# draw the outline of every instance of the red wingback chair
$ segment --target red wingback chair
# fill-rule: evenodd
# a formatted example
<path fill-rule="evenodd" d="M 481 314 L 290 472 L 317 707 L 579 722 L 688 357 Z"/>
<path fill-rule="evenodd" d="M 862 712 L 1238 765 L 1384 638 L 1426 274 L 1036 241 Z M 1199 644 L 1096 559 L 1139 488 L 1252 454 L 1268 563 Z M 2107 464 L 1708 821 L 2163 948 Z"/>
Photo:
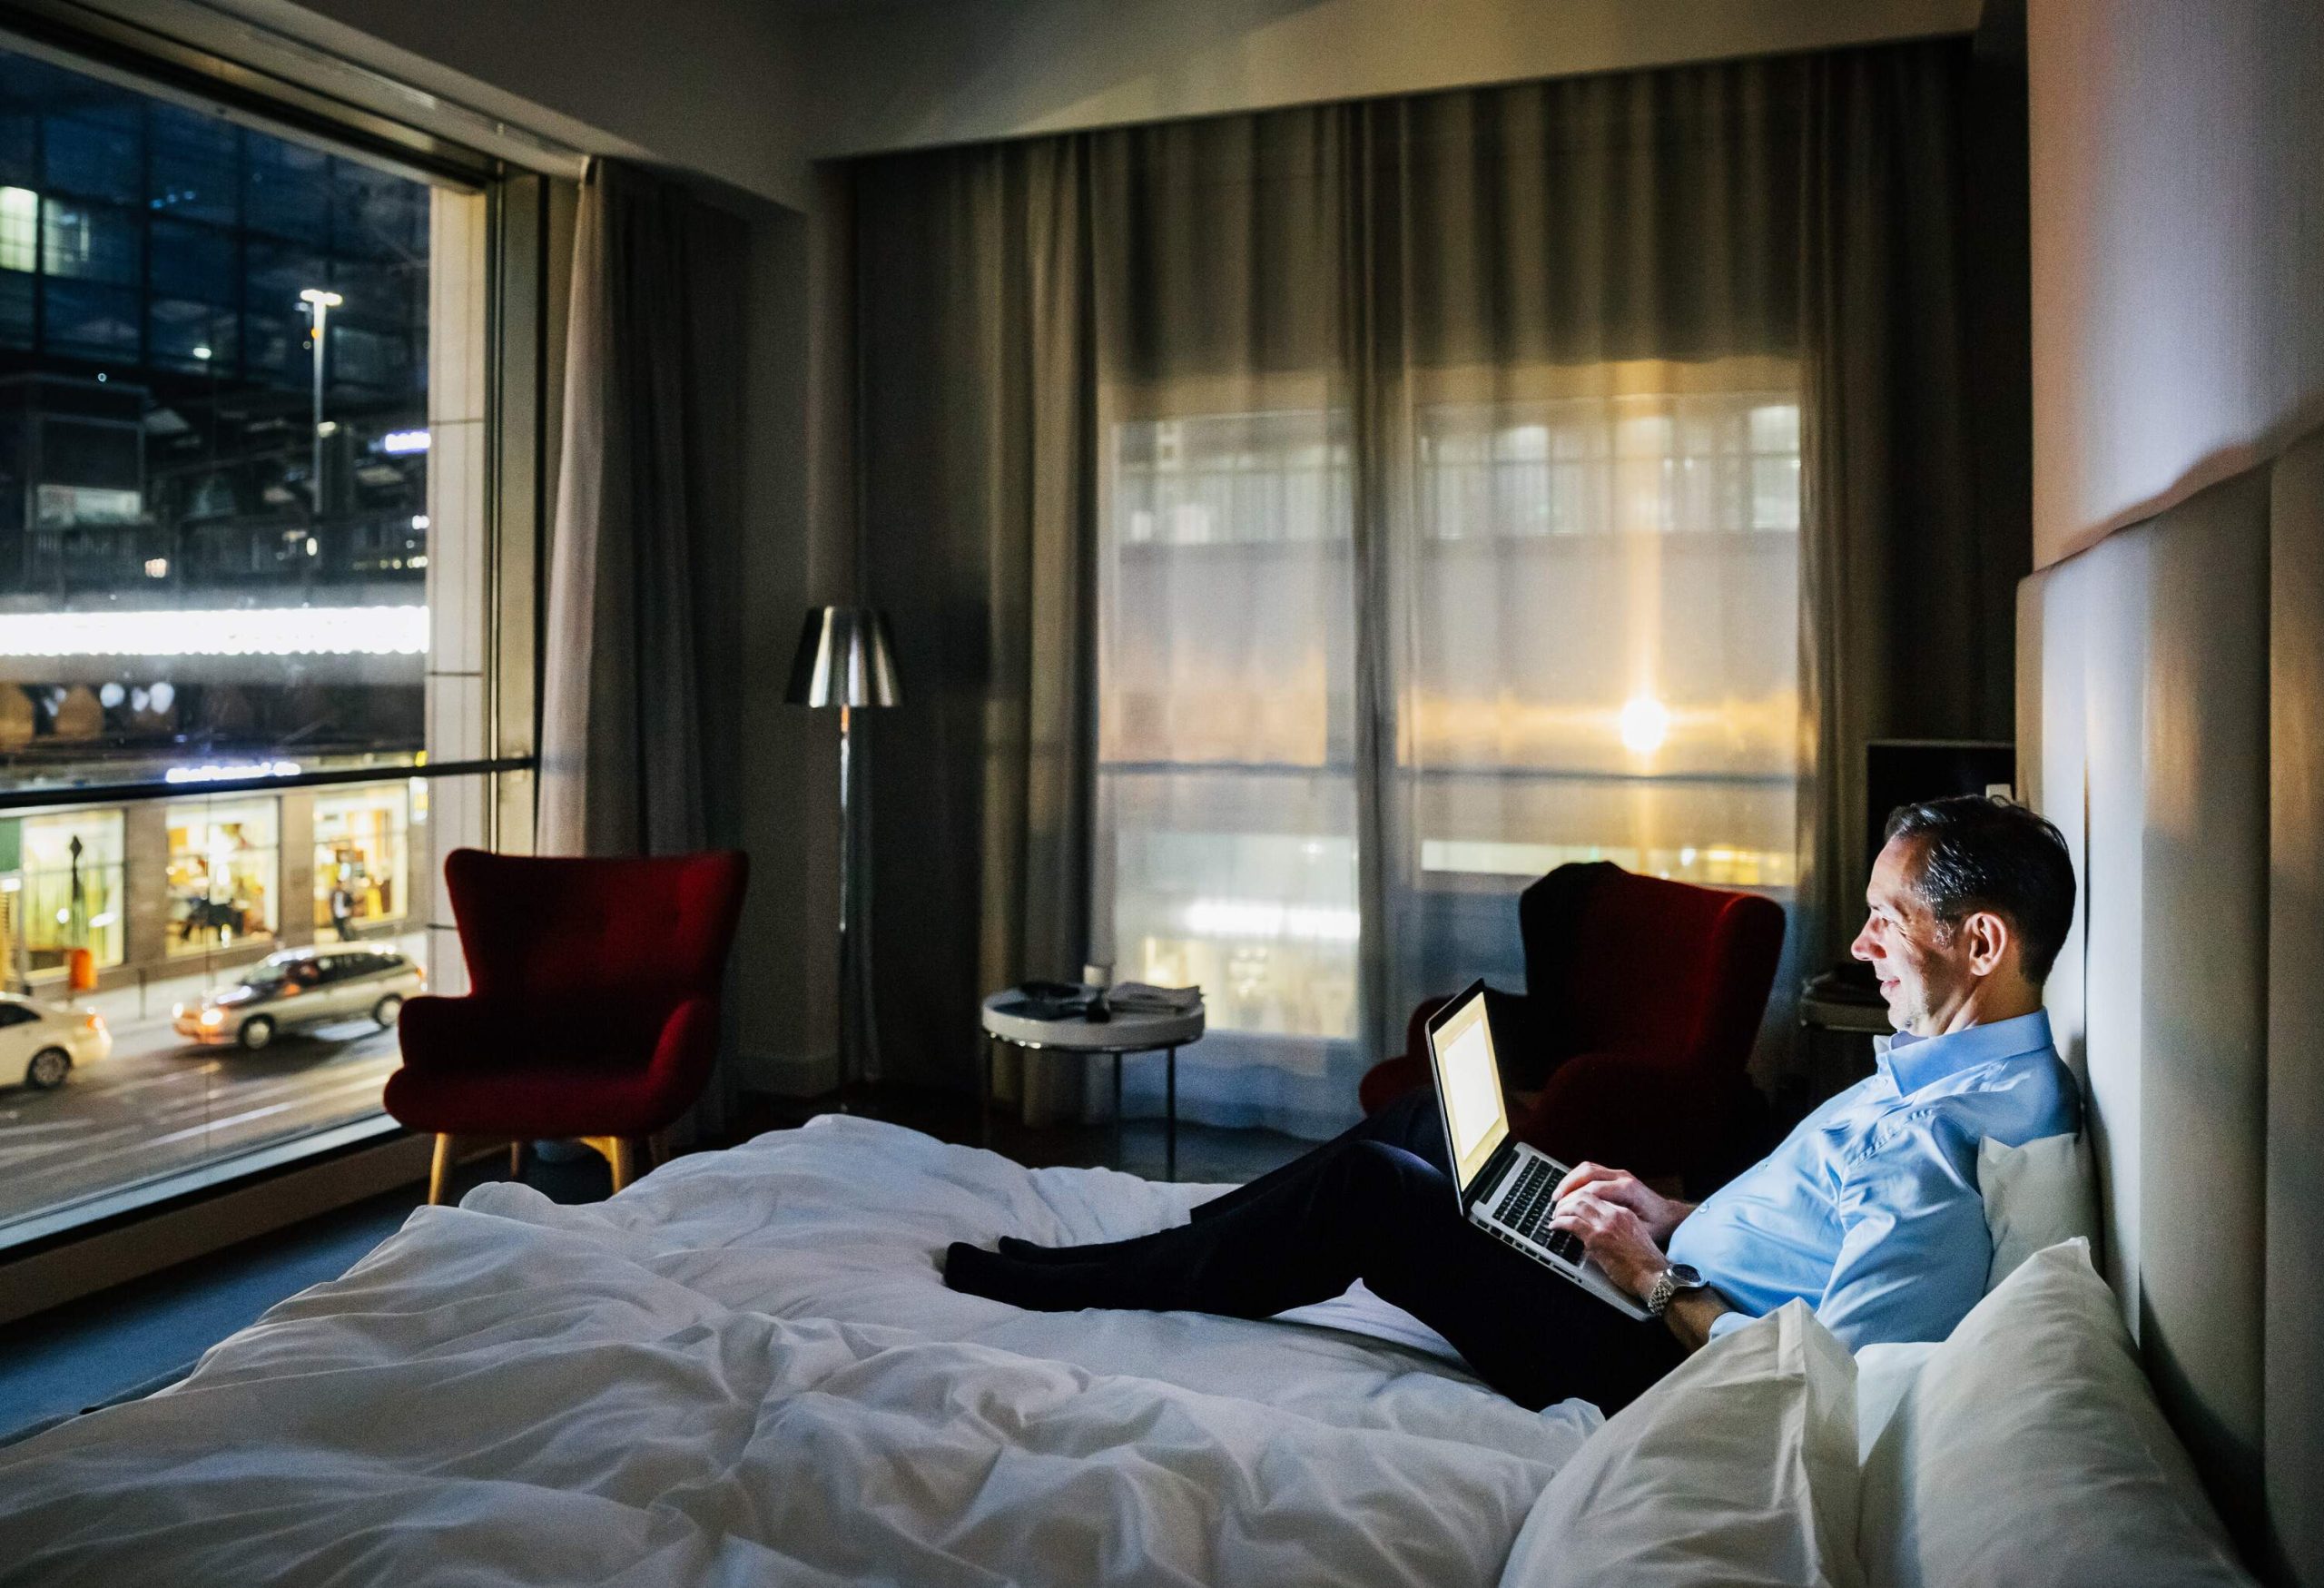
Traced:
<path fill-rule="evenodd" d="M 1786 923 L 1780 907 L 1763 897 L 1639 876 L 1606 862 L 1561 866 L 1526 890 L 1518 907 L 1528 991 L 1489 994 L 1514 1134 L 1568 1162 L 1586 1158 L 1706 1192 L 1743 1167 L 1762 1149 L 1767 1107 L 1745 1072 L 1777 964 Z M 1359 1097 L 1368 1113 L 1429 1080 L 1423 1023 L 1445 1000 L 1423 1002 L 1409 1022 L 1406 1054 L 1374 1066 L 1362 1080 Z"/>
<path fill-rule="evenodd" d="M 428 1200 L 440 1201 L 457 1137 L 534 1139 L 581 1138 L 608 1158 L 616 1192 L 635 1178 L 635 1144 L 665 1130 L 700 1095 L 716 1055 L 722 982 L 747 881 L 747 856 L 735 851 L 649 858 L 535 858 L 458 849 L 446 858 L 446 880 L 472 988 L 467 997 L 417 997 L 404 1005 L 399 1024 L 403 1065 L 386 1082 L 385 1109 L 405 1125 L 437 1135 Z"/>

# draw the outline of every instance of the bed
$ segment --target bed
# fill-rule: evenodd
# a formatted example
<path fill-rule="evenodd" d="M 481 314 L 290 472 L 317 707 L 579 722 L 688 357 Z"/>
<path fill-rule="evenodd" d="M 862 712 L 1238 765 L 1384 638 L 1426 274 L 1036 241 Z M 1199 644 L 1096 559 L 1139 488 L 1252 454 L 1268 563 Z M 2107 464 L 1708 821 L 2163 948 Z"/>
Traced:
<path fill-rule="evenodd" d="M 0 1454 L 0 1582 L 119 1583 L 163 1562 L 185 1583 L 448 1581 L 469 1584 L 947 1583 L 1491 1584 L 1543 1484 L 1600 1422 L 1585 1402 L 1529 1414 L 1482 1387 L 1413 1319 L 1362 1294 L 1268 1324 L 1177 1314 L 1034 1315 L 944 1289 L 935 1258 L 951 1239 L 1108 1240 L 1173 1222 L 1213 1188 L 1158 1185 L 1104 1169 L 1036 1169 L 858 1117 L 829 1116 L 729 1151 L 679 1159 L 607 1203 L 564 1208 L 518 1185 L 485 1185 L 457 1208 L 426 1208 L 344 1277 L 292 1297 L 208 1354 L 189 1379 L 154 1396 L 78 1419 Z"/>

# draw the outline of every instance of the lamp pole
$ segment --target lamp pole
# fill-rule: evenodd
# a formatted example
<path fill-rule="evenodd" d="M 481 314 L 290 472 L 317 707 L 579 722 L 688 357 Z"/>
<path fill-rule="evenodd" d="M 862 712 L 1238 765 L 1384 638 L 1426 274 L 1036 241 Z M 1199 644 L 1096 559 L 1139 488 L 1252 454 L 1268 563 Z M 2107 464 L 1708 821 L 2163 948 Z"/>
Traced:
<path fill-rule="evenodd" d="M 311 308 L 313 339 L 310 488 L 313 519 L 319 528 L 324 512 L 323 477 L 323 416 L 325 370 L 325 340 L 330 310 L 344 303 L 342 295 L 326 289 L 310 288 L 300 291 L 300 298 Z"/>
<path fill-rule="evenodd" d="M 865 930 L 853 907 L 856 823 L 852 810 L 852 718 L 856 708 L 894 706 L 900 698 L 885 616 L 874 608 L 827 605 L 808 609 L 785 698 L 791 704 L 813 707 L 836 707 L 839 715 L 839 882 L 836 1037 L 843 1080 L 852 1080 L 858 1036 L 862 1038 L 862 1057 L 876 1070 L 876 1035 L 872 1013 L 851 996 L 851 972 L 859 973 Z"/>
<path fill-rule="evenodd" d="M 853 1004 L 849 980 L 852 961 L 850 938 L 852 926 L 852 822 L 850 771 L 852 705 L 843 697 L 838 706 L 838 771 L 839 894 L 837 972 L 837 1054 L 843 1081 L 855 1078 L 849 1073 L 856 1033 L 851 1030 Z"/>

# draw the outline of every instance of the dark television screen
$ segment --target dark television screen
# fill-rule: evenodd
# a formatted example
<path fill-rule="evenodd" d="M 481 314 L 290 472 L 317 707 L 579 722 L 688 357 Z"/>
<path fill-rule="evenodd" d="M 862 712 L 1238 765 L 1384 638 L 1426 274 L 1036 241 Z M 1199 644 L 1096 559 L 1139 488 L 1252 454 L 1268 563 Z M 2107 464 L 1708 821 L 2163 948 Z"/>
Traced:
<path fill-rule="evenodd" d="M 1948 795 L 1995 793 L 2014 797 L 2015 752 L 2009 743 L 1948 741 L 1873 741 L 1867 745 L 1866 779 L 1867 805 L 1866 876 L 1882 846 L 1882 835 L 1888 815 L 1899 805 Z"/>

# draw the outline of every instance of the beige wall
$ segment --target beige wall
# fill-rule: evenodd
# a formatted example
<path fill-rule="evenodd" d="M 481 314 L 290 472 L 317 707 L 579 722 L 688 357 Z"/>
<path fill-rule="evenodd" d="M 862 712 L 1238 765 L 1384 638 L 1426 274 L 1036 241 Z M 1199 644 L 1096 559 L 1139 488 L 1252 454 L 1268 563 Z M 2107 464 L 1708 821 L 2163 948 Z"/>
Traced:
<path fill-rule="evenodd" d="M 2270 453 L 2324 416 L 2324 7 L 2308 0 L 2030 0 L 2035 566 L 2048 564 Z"/>
<path fill-rule="evenodd" d="M 807 145 L 817 155 L 999 138 L 1046 132 L 1841 44 L 1883 38 L 1966 32 L 1976 25 L 1981 0 L 961 0 L 926 7 L 842 4 L 808 7 L 801 35 L 803 58 L 815 62 Z"/>

